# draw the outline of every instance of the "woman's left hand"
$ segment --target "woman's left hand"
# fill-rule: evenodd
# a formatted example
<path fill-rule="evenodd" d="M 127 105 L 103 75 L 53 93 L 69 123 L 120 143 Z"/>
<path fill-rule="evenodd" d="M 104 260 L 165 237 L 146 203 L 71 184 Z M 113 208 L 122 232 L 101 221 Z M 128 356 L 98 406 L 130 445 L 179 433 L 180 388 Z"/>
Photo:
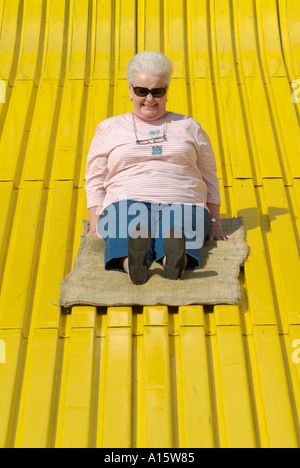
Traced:
<path fill-rule="evenodd" d="M 232 239 L 232 237 L 228 235 L 226 235 L 223 231 L 222 225 L 220 221 L 215 222 L 217 223 L 211 223 L 210 231 L 209 236 L 209 240 L 213 241 L 214 240 L 220 240 L 224 241 L 225 240 Z"/>

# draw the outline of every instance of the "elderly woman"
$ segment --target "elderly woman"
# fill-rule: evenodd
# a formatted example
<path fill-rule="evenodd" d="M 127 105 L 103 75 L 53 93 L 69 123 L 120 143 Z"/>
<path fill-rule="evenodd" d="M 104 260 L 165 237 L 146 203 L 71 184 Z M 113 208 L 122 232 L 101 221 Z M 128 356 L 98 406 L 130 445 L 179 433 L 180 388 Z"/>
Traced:
<path fill-rule="evenodd" d="M 135 284 L 144 284 L 148 278 L 148 269 L 154 260 L 164 267 L 163 277 L 170 279 L 182 279 L 186 270 L 199 269 L 204 239 L 217 240 L 226 240 L 230 237 L 224 234 L 220 218 L 220 198 L 214 153 L 208 136 L 199 123 L 190 117 L 166 111 L 167 96 L 173 71 L 172 61 L 159 52 L 143 52 L 133 57 L 128 66 L 127 73 L 130 97 L 133 104 L 133 112 L 109 118 L 99 124 L 88 154 L 86 172 L 86 189 L 91 237 L 101 237 L 105 239 L 105 269 L 127 272 L 130 280 Z"/>

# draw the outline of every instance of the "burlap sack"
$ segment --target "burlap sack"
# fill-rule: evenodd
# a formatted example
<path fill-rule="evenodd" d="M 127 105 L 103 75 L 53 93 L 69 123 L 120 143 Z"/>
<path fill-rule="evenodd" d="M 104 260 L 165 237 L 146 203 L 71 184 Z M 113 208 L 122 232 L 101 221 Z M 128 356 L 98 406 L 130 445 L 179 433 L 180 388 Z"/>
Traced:
<path fill-rule="evenodd" d="M 138 286 L 131 283 L 126 273 L 104 270 L 104 255 L 105 241 L 101 239 L 94 239 L 89 237 L 89 221 L 83 220 L 84 229 L 78 253 L 75 259 L 73 270 L 67 275 L 61 284 L 61 292 L 59 302 L 60 306 L 69 307 L 75 305 L 113 306 L 146 305 L 164 305 L 175 306 L 197 304 L 235 304 L 241 301 L 241 293 L 238 278 L 240 267 L 246 259 L 249 251 L 245 239 L 242 218 L 222 219 L 224 233 L 231 235 L 232 239 L 225 241 L 208 241 L 204 243 L 201 269 L 185 272 L 184 279 L 175 281 L 164 279 L 162 275 L 162 267 L 154 262 L 149 270 L 149 279 L 146 284 Z"/>

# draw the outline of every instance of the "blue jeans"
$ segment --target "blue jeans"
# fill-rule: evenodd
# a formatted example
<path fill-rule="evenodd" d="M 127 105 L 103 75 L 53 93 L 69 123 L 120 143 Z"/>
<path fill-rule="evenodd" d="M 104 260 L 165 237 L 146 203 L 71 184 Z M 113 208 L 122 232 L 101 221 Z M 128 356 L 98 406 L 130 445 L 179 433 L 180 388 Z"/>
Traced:
<path fill-rule="evenodd" d="M 165 254 L 163 246 L 164 237 L 168 237 L 168 229 L 173 226 L 179 227 L 184 234 L 186 239 L 186 252 L 188 260 L 186 270 L 192 270 L 199 269 L 202 253 L 203 242 L 208 236 L 210 228 L 210 220 L 208 212 L 204 206 L 198 205 L 174 204 L 143 202 L 125 199 L 108 206 L 101 216 L 97 226 L 98 233 L 105 239 L 105 270 L 115 270 L 124 272 L 120 259 L 124 257 L 128 257 L 128 243 L 129 235 L 135 236 L 131 233 L 141 225 L 147 226 L 151 234 L 151 246 L 148 254 L 147 263 L 149 268 L 154 261 L 162 265 L 162 261 Z"/>

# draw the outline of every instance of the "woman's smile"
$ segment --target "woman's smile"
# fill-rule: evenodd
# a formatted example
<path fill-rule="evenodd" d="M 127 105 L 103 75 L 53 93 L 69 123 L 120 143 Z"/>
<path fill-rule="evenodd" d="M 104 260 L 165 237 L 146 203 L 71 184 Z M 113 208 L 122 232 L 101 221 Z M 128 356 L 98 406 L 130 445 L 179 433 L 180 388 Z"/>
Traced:
<path fill-rule="evenodd" d="M 158 105 L 156 104 L 152 104 L 152 105 L 145 103 L 147 104 L 142 104 L 141 108 L 142 107 L 146 107 L 145 108 L 150 110 L 157 109 L 158 107 Z"/>

